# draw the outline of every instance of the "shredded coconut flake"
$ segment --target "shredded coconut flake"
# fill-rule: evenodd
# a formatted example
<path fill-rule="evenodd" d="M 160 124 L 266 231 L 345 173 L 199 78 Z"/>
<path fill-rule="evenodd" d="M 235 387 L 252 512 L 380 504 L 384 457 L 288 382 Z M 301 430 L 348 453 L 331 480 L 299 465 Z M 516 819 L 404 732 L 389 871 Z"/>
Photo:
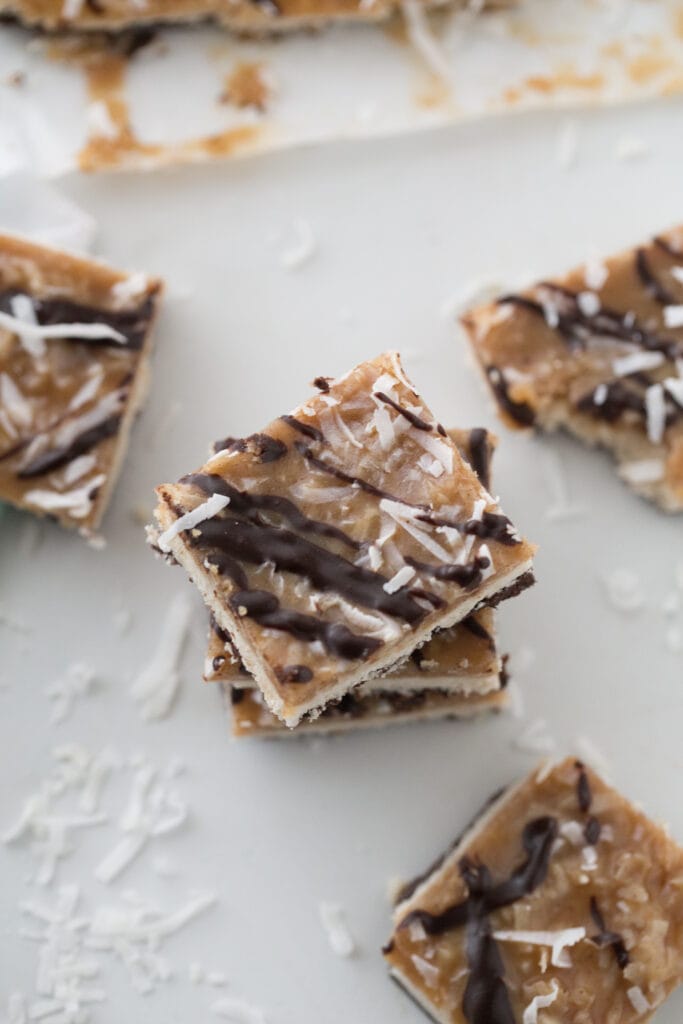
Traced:
<path fill-rule="evenodd" d="M 157 543 L 162 552 L 170 552 L 170 542 L 182 532 L 190 530 L 206 520 L 212 518 L 229 504 L 230 497 L 219 494 L 215 494 L 194 509 L 174 521 L 169 528 L 158 537 Z"/>
<path fill-rule="evenodd" d="M 266 1018 L 262 1010 L 239 998 L 233 997 L 224 997 L 212 1003 L 210 1008 L 212 1013 L 227 1020 L 233 1024 L 266 1024 Z"/>
<path fill-rule="evenodd" d="M 142 670 L 131 687 L 131 694 L 139 706 L 141 717 L 146 721 L 161 719 L 169 714 L 177 694 L 180 683 L 179 665 L 188 636 L 192 610 L 192 606 L 185 594 L 178 594 L 174 599 L 168 611 L 157 649 L 150 663 Z"/>
<path fill-rule="evenodd" d="M 683 327 L 683 304 L 673 305 L 664 307 L 664 322 L 666 327 L 673 329 Z"/>
<path fill-rule="evenodd" d="M 426 530 L 422 528 L 422 524 L 415 518 L 416 513 L 400 503 L 387 499 L 381 499 L 379 508 L 395 521 L 427 550 L 443 562 L 449 562 L 452 556 L 428 534 Z"/>
<path fill-rule="evenodd" d="M 424 958 L 416 954 L 411 954 L 411 960 L 415 968 L 421 976 L 428 987 L 437 987 L 439 980 L 439 972 L 438 968 L 431 964 Z"/>
<path fill-rule="evenodd" d="M 386 593 L 391 594 L 395 593 L 413 579 L 416 574 L 415 569 L 409 565 L 405 565 L 389 580 L 383 584 L 383 589 Z"/>
<path fill-rule="evenodd" d="M 92 494 L 104 483 L 106 478 L 104 474 L 100 474 L 89 480 L 82 487 L 65 492 L 58 492 L 46 489 L 32 489 L 24 494 L 24 501 L 46 512 L 61 511 L 68 511 L 71 517 L 81 519 L 86 517 L 92 508 L 93 500 Z"/>
<path fill-rule="evenodd" d="M 96 678 L 96 672 L 88 665 L 80 661 L 69 666 L 63 676 L 48 685 L 45 691 L 47 696 L 53 703 L 52 720 L 56 723 L 63 721 L 68 717 L 76 700 L 80 697 L 84 696 L 91 692 Z"/>
<path fill-rule="evenodd" d="M 328 939 L 330 947 L 337 956 L 344 957 L 351 957 L 355 951 L 355 942 L 346 922 L 344 910 L 339 904 L 323 901 L 318 906 L 320 920 Z"/>
<path fill-rule="evenodd" d="M 592 291 L 582 291 L 577 296 L 577 304 L 581 312 L 584 316 L 591 317 L 595 316 L 601 310 L 601 305 L 599 297 Z"/>
<path fill-rule="evenodd" d="M 663 385 L 657 382 L 647 388 L 645 394 L 645 404 L 647 419 L 647 431 L 650 442 L 654 444 L 661 444 L 666 424 L 666 406 Z"/>
<path fill-rule="evenodd" d="M 493 937 L 499 941 L 506 941 L 532 945 L 550 946 L 552 950 L 551 965 L 559 967 L 568 967 L 572 965 L 566 952 L 566 947 L 571 947 L 586 937 L 586 930 L 582 927 L 577 927 L 553 931 L 500 930 L 493 933 Z"/>
<path fill-rule="evenodd" d="M 416 0 L 402 0 L 401 7 L 404 16 L 408 37 L 413 46 L 423 59 L 428 67 L 437 77 L 446 81 L 450 81 L 451 71 L 448 59 L 444 51 L 438 43 L 431 31 L 424 7 Z"/>
<path fill-rule="evenodd" d="M 613 571 L 604 577 L 604 582 L 609 602 L 616 610 L 627 613 L 635 612 L 641 609 L 644 603 L 644 595 L 639 577 L 634 571 L 625 568 L 621 568 Z"/>
<path fill-rule="evenodd" d="M 642 990 L 639 986 L 633 986 L 626 990 L 627 997 L 636 1012 L 640 1014 L 646 1014 L 651 1008 L 649 1001 L 646 998 Z"/>
<path fill-rule="evenodd" d="M 107 324 L 101 323 L 65 323 L 41 325 L 28 323 L 18 317 L 4 312 L 0 312 L 0 327 L 4 328 L 23 339 L 60 339 L 58 338 L 92 340 L 107 339 L 124 344 L 128 341 L 125 336 Z"/>
<path fill-rule="evenodd" d="M 117 305 L 122 306 L 126 305 L 133 300 L 137 299 L 145 293 L 149 286 L 149 280 L 146 274 L 139 272 L 135 272 L 114 284 L 111 289 L 111 294 Z"/>
<path fill-rule="evenodd" d="M 683 408 L 683 379 L 680 377 L 670 377 L 663 380 L 664 387 L 669 394 L 680 407 Z"/>
<path fill-rule="evenodd" d="M 646 351 L 634 352 L 614 360 L 612 364 L 614 373 L 618 376 L 625 376 L 634 373 L 651 370 L 661 365 L 664 361 L 664 357 L 663 353 L 655 351 L 650 352 Z"/>
<path fill-rule="evenodd" d="M 661 459 L 654 458 L 624 463 L 619 468 L 619 475 L 628 483 L 634 486 L 646 484 L 655 483 L 663 479 L 665 472 L 665 462 Z"/>
<path fill-rule="evenodd" d="M 282 252 L 280 259 L 281 265 L 288 270 L 297 270 L 310 261 L 317 251 L 318 245 L 311 225 L 303 219 L 297 219 L 292 226 L 296 240 L 289 248 Z"/>
<path fill-rule="evenodd" d="M 551 983 L 552 989 L 548 994 L 534 996 L 523 1012 L 522 1024 L 538 1024 L 538 1010 L 546 1008 L 551 1005 L 556 999 L 559 993 L 559 987 L 554 978 Z"/>
<path fill-rule="evenodd" d="M 530 723 L 514 741 L 514 746 L 523 752 L 537 755 L 550 754 L 556 749 L 556 741 L 548 731 L 547 722 L 542 718 L 537 718 Z"/>
<path fill-rule="evenodd" d="M 584 266 L 584 280 L 587 287 L 593 290 L 598 291 L 602 288 L 608 278 L 609 272 L 603 260 L 593 257 L 586 262 Z"/>

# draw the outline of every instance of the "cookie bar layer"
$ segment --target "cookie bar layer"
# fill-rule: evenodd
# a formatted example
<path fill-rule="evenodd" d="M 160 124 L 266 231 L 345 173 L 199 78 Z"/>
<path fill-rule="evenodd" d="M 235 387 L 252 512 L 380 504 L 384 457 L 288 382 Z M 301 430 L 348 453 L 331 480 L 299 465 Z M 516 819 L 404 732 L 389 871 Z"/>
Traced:
<path fill-rule="evenodd" d="M 357 689 L 364 695 L 381 690 L 400 692 L 433 689 L 464 694 L 473 693 L 483 694 L 499 689 L 502 665 L 495 642 L 495 617 L 492 609 L 481 609 L 449 629 L 437 631 L 423 647 L 415 650 L 401 666 L 382 677 L 369 680 Z M 251 687 L 255 684 L 241 664 L 228 635 L 213 621 L 210 628 L 204 676 L 207 682 L 225 682 L 237 688 Z M 471 430 L 449 430 L 448 434 L 457 446 L 462 455 L 473 467 L 483 486 L 489 487 L 491 462 L 497 441 L 490 432 L 476 428 Z"/>
<path fill-rule="evenodd" d="M 368 680 L 360 685 L 355 692 L 364 695 L 388 690 L 398 694 L 433 689 L 462 695 L 475 694 L 482 695 L 499 689 L 503 666 L 495 643 L 495 616 L 493 610 L 485 608 L 473 613 L 461 622 L 447 629 L 437 631 L 423 647 L 413 651 L 408 660 L 385 675 Z M 254 681 L 241 664 L 227 635 L 212 623 L 203 677 L 208 682 L 222 682 L 239 689 L 255 687 Z"/>
<path fill-rule="evenodd" d="M 276 33 L 339 21 L 377 22 L 385 20 L 401 6 L 398 0 L 373 0 L 372 4 L 357 0 L 142 0 L 55 0 L 0 0 L 0 13 L 11 15 L 26 24 L 53 30 L 75 29 L 84 30 L 117 30 L 132 26 L 192 22 L 210 19 L 228 28 L 247 33 Z M 424 6 L 447 6 L 457 9 L 470 7 L 469 0 L 429 0 Z M 489 0 L 476 8 L 503 9 L 514 5 L 515 0 Z"/>
<path fill-rule="evenodd" d="M 223 684 L 231 706 L 231 734 L 239 739 L 252 736 L 277 738 L 316 734 L 345 732 L 368 728 L 379 728 L 391 725 L 450 718 L 464 719 L 504 708 L 507 703 L 507 692 L 500 688 L 494 692 L 467 696 L 428 689 L 411 693 L 404 693 L 393 689 L 368 693 L 361 687 L 343 697 L 337 704 L 327 707 L 316 719 L 302 721 L 296 730 L 289 729 L 269 711 L 258 689 L 242 689 Z"/>
<path fill-rule="evenodd" d="M 97 527 L 105 510 L 125 452 L 132 420 L 146 392 L 151 332 L 161 289 L 160 282 L 116 271 L 100 263 L 53 250 L 16 237 L 0 236 L 0 499 L 40 515 L 47 515 L 87 533 Z"/>
<path fill-rule="evenodd" d="M 445 1024 L 512 1024 L 543 1019 L 591 1024 L 633 1024 L 645 1020 L 683 978 L 683 851 L 667 834 L 581 763 L 570 758 L 554 768 L 544 767 L 494 802 L 457 843 L 427 874 L 405 889 L 395 910 L 395 931 L 384 952 L 392 974 L 434 1019 Z"/>
<path fill-rule="evenodd" d="M 226 447 L 195 473 L 157 489 L 159 503 L 155 513 L 158 546 L 172 553 L 193 578 L 221 629 L 229 633 L 243 663 L 261 689 L 271 710 L 291 726 L 360 683 L 405 659 L 438 628 L 446 628 L 465 618 L 474 608 L 527 582 L 534 548 L 521 539 L 408 382 L 395 353 L 388 353 L 332 381 L 319 379 L 321 393 L 251 438 L 225 441 Z"/>
<path fill-rule="evenodd" d="M 478 359 L 507 424 L 513 427 L 565 428 L 588 443 L 604 446 L 615 454 L 622 478 L 642 495 L 670 511 L 683 510 L 683 226 L 600 263 L 589 263 L 560 278 L 544 281 L 519 294 L 504 295 L 494 303 L 469 312 L 463 320 Z"/>

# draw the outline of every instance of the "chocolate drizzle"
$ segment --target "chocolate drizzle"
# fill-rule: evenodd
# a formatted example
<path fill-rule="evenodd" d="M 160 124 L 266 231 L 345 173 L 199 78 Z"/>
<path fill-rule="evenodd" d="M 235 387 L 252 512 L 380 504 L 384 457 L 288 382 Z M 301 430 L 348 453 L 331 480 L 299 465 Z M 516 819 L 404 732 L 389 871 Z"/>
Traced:
<path fill-rule="evenodd" d="M 31 297 L 36 320 L 42 326 L 73 323 L 106 324 L 127 338 L 125 343 L 118 342 L 110 338 L 74 338 L 72 342 L 90 346 L 124 348 L 132 350 L 140 350 L 147 334 L 154 311 L 154 299 L 150 294 L 140 306 L 131 310 L 104 310 L 80 304 L 63 297 L 41 298 Z M 16 296 L 24 293 L 17 289 L 10 289 L 0 293 L 0 310 L 6 313 L 12 314 L 11 300 Z"/>
<path fill-rule="evenodd" d="M 418 921 L 429 935 L 439 935 L 458 927 L 467 926 L 465 946 L 469 969 L 469 975 L 462 1002 L 463 1015 L 470 1024 L 516 1024 L 504 978 L 504 964 L 490 927 L 489 915 L 496 910 L 512 904 L 534 892 L 545 880 L 558 831 L 557 820 L 552 817 L 541 817 L 528 822 L 522 833 L 522 845 L 527 857 L 508 878 L 496 883 L 485 865 L 465 858 L 460 862 L 459 869 L 468 891 L 467 897 L 436 915 L 418 909 L 407 914 L 398 926 L 401 930 Z"/>
<path fill-rule="evenodd" d="M 469 432 L 467 458 L 478 477 L 483 487 L 488 490 L 490 486 L 490 448 L 488 432 L 482 428 L 474 428 Z"/>
<path fill-rule="evenodd" d="M 600 947 L 611 946 L 618 965 L 622 971 L 630 962 L 630 956 L 625 946 L 622 936 L 607 929 L 603 916 L 599 908 L 596 898 L 592 896 L 590 900 L 590 914 L 599 931 L 595 936 L 590 937 L 591 942 Z"/>
<path fill-rule="evenodd" d="M 318 376 L 313 380 L 313 384 L 320 392 L 325 394 L 329 393 L 330 389 L 330 381 L 332 378 L 322 376 Z"/>
<path fill-rule="evenodd" d="M 467 589 L 477 586 L 482 582 L 483 576 L 482 571 L 490 566 L 490 559 L 484 556 L 474 557 L 471 562 L 463 564 L 454 564 L 432 565 L 428 563 L 424 563 L 409 557 L 405 559 L 406 563 L 425 575 L 429 576 L 440 581 L 454 582 Z"/>
<path fill-rule="evenodd" d="M 510 395 L 508 385 L 502 370 L 495 366 L 488 366 L 485 371 L 490 386 L 499 404 L 512 420 L 523 427 L 529 427 L 535 424 L 535 413 L 532 407 L 526 402 L 518 402 L 512 399 Z"/>
<path fill-rule="evenodd" d="M 275 672 L 281 683 L 288 684 L 301 684 L 309 682 L 313 679 L 313 672 L 308 666 L 300 664 L 288 665 L 276 668 Z"/>
<path fill-rule="evenodd" d="M 635 259 L 635 264 L 637 273 L 644 288 L 654 300 L 663 305 L 675 304 L 677 301 L 676 297 L 668 290 L 654 274 L 648 262 L 646 251 L 641 247 L 636 250 Z"/>
<path fill-rule="evenodd" d="M 582 762 L 576 760 L 575 765 L 578 772 L 577 787 L 577 798 L 580 809 L 582 813 L 587 813 L 591 807 L 592 801 L 592 793 L 589 780 L 584 766 Z"/>
<path fill-rule="evenodd" d="M 630 312 L 622 313 L 604 306 L 594 314 L 584 313 L 580 306 L 577 293 L 553 283 L 543 282 L 537 286 L 536 291 L 539 301 L 518 295 L 507 295 L 498 300 L 498 304 L 513 304 L 542 317 L 548 324 L 564 341 L 570 349 L 583 350 L 593 337 L 608 337 L 616 341 L 628 343 L 644 350 L 661 352 L 668 360 L 683 356 L 683 344 L 674 338 L 667 338 L 647 330 L 639 324 L 634 314 Z M 552 320 L 548 315 L 552 310 Z"/>
<path fill-rule="evenodd" d="M 431 432 L 433 428 L 430 424 L 402 406 L 397 402 L 383 392 L 375 392 L 374 397 L 393 408 L 397 413 L 403 417 L 414 427 L 419 430 L 427 432 Z"/>
<path fill-rule="evenodd" d="M 458 624 L 468 630 L 471 634 L 484 641 L 492 650 L 495 647 L 493 638 L 481 623 L 479 618 L 475 615 L 470 614 Z"/>
<path fill-rule="evenodd" d="M 87 453 L 104 440 L 117 434 L 120 428 L 121 414 L 114 414 L 95 426 L 84 431 L 71 441 L 69 445 L 48 450 L 38 455 L 17 471 L 16 476 L 21 479 L 30 479 L 58 469 L 67 464 L 77 457 Z"/>
<path fill-rule="evenodd" d="M 592 846 L 596 845 L 599 841 L 601 833 L 601 825 L 599 819 L 594 816 L 590 816 L 586 822 L 584 829 L 584 837 L 587 844 Z"/>
<path fill-rule="evenodd" d="M 304 423 L 295 417 L 289 414 L 280 416 L 280 420 L 302 435 L 318 442 L 324 443 L 324 436 L 321 431 L 309 424 Z"/>
<path fill-rule="evenodd" d="M 244 438 L 234 438 L 230 437 L 214 442 L 213 449 L 215 454 L 225 450 L 251 453 L 262 463 L 270 463 L 278 460 L 285 455 L 288 449 L 285 443 L 265 433 L 257 433 Z"/>

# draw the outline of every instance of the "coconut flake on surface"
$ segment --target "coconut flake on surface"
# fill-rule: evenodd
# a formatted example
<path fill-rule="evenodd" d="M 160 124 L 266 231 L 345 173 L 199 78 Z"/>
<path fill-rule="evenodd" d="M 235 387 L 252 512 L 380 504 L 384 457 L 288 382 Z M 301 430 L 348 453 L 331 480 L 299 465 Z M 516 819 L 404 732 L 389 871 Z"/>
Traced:
<path fill-rule="evenodd" d="M 612 363 L 613 372 L 618 376 L 625 376 L 631 374 L 654 369 L 662 365 L 665 360 L 664 353 L 656 351 L 644 351 L 630 353 L 622 357 L 616 358 Z"/>
<path fill-rule="evenodd" d="M 613 608 L 624 613 L 632 613 L 640 610 L 644 604 L 644 593 L 639 576 L 633 571 L 626 568 L 618 568 L 609 573 L 604 575 L 603 580 L 609 602 Z"/>
<path fill-rule="evenodd" d="M 450 474 L 453 470 L 453 449 L 449 444 L 432 434 L 421 431 L 415 431 L 413 436 L 415 441 L 422 447 L 440 463 L 445 471 Z"/>
<path fill-rule="evenodd" d="M 5 329 L 18 336 L 23 341 L 30 341 L 50 339 L 93 340 L 110 340 L 123 344 L 127 344 L 127 338 L 108 324 L 102 323 L 63 323 L 42 325 L 37 323 L 30 323 L 16 316 L 0 311 L 0 327 Z M 14 296 L 13 302 L 20 297 Z"/>
<path fill-rule="evenodd" d="M 564 121 L 558 133 L 556 145 L 556 158 L 557 162 L 561 167 L 568 168 L 575 165 L 578 156 L 579 140 L 578 126 L 576 120 L 569 119 Z"/>
<path fill-rule="evenodd" d="M 673 329 L 683 327 L 683 304 L 676 305 L 665 306 L 663 312 L 665 327 Z"/>
<path fill-rule="evenodd" d="M 626 994 L 629 1001 L 636 1012 L 640 1014 L 644 1014 L 651 1010 L 650 1004 L 639 986 L 633 986 L 627 989 Z"/>
<path fill-rule="evenodd" d="M 609 392 L 608 386 L 604 383 L 600 383 L 595 389 L 592 396 L 593 404 L 597 406 L 603 405 L 607 399 Z"/>
<path fill-rule="evenodd" d="M 233 1024 L 266 1024 L 266 1018 L 262 1010 L 240 998 L 234 997 L 224 997 L 211 1004 L 210 1009 L 213 1014 L 226 1020 Z"/>
<path fill-rule="evenodd" d="M 388 515 L 427 550 L 443 562 L 449 562 L 453 556 L 430 536 L 416 517 L 419 511 L 414 511 L 398 502 L 388 499 L 380 499 L 380 509 Z"/>
<path fill-rule="evenodd" d="M 625 482 L 633 486 L 655 483 L 664 478 L 666 468 L 664 460 L 655 458 L 622 463 L 619 467 L 619 475 Z"/>
<path fill-rule="evenodd" d="M 561 824 L 559 830 L 561 836 L 569 841 L 573 847 L 583 847 L 585 844 L 584 826 L 579 822 L 574 820 L 569 820 Z"/>
<path fill-rule="evenodd" d="M 393 594 L 410 582 L 416 574 L 415 569 L 411 566 L 405 565 L 397 571 L 393 577 L 383 584 L 383 590 L 389 594 Z"/>
<path fill-rule="evenodd" d="M 19 293 L 12 296 L 10 300 L 10 308 L 15 319 L 14 332 L 17 336 L 23 348 L 36 359 L 44 356 L 46 349 L 44 338 L 40 334 L 34 335 L 34 329 L 39 326 L 33 302 L 29 295 Z M 12 327 L 5 323 L 5 327 L 12 331 Z M 0 318 L 0 327 L 4 326 Z"/>
<path fill-rule="evenodd" d="M 14 426 L 26 429 L 30 428 L 33 421 L 33 413 L 31 404 L 21 391 L 16 383 L 8 374 L 3 372 L 0 376 L 0 408 L 9 418 Z"/>
<path fill-rule="evenodd" d="M 632 160 L 642 158 L 650 154 L 650 148 L 642 139 L 634 135 L 621 135 L 617 141 L 615 149 L 615 155 L 617 159 L 621 161 Z"/>
<path fill-rule="evenodd" d="M 336 955 L 345 958 L 353 955 L 356 950 L 355 942 L 346 922 L 345 913 L 341 905 L 331 902 L 321 901 L 318 906 L 319 918 L 327 936 L 330 947 Z"/>
<path fill-rule="evenodd" d="M 554 978 L 551 983 L 551 992 L 544 994 L 535 995 L 523 1011 L 522 1024 L 538 1024 L 538 1010 L 549 1007 L 555 1001 L 559 993 L 559 987 Z"/>
<path fill-rule="evenodd" d="M 663 383 L 664 387 L 669 394 L 680 407 L 683 408 L 683 380 L 680 376 L 666 378 Z"/>
<path fill-rule="evenodd" d="M 553 753 L 556 748 L 556 741 L 549 732 L 546 720 L 542 718 L 536 718 L 512 741 L 514 746 L 525 753 L 537 755 L 547 755 Z"/>
<path fill-rule="evenodd" d="M 582 516 L 585 512 L 585 508 L 579 504 L 573 502 L 570 496 L 567 478 L 562 461 L 558 453 L 549 449 L 543 451 L 543 468 L 546 485 L 551 498 L 551 503 L 545 510 L 545 518 L 551 522 L 562 522 Z"/>
<path fill-rule="evenodd" d="M 551 965 L 565 968 L 571 966 L 571 960 L 565 949 L 574 945 L 586 937 L 586 931 L 584 927 L 576 927 L 550 931 L 516 930 L 499 930 L 493 932 L 493 937 L 498 941 L 505 941 L 533 945 L 538 945 L 551 947 Z"/>
<path fill-rule="evenodd" d="M 64 0 L 61 13 L 63 19 L 67 21 L 75 19 L 80 13 L 82 9 L 84 0 Z"/>
<path fill-rule="evenodd" d="M 81 479 L 96 468 L 97 460 L 93 454 L 85 454 L 77 457 L 67 464 L 64 470 L 63 477 L 63 482 L 67 487 Z"/>
<path fill-rule="evenodd" d="M 280 262 L 283 268 L 292 271 L 300 268 L 310 261 L 317 252 L 318 244 L 312 228 L 309 222 L 303 219 L 296 219 L 292 226 L 295 239 L 291 246 L 281 253 Z"/>
<path fill-rule="evenodd" d="M 228 496 L 216 493 L 194 509 L 186 513 L 174 521 L 168 529 L 158 536 L 157 545 L 162 551 L 168 553 L 170 549 L 170 542 L 182 532 L 191 530 L 202 522 L 212 518 L 228 505 L 231 500 Z"/>
<path fill-rule="evenodd" d="M 585 285 L 591 290 L 598 291 L 603 287 L 609 275 L 608 269 L 604 261 L 598 257 L 591 257 L 585 262 L 583 272 Z"/>
<path fill-rule="evenodd" d="M 70 713 L 76 700 L 91 693 L 96 679 L 96 674 L 92 667 L 82 662 L 76 662 L 68 666 L 63 675 L 45 688 L 46 695 L 53 702 L 52 721 L 56 723 L 64 721 Z"/>
<path fill-rule="evenodd" d="M 93 870 L 95 878 L 106 885 L 118 877 L 142 851 L 150 840 L 180 829 L 187 819 L 188 809 L 186 804 L 154 767 L 145 763 L 138 768 L 133 778 L 129 799 L 119 823 L 123 836 Z"/>
<path fill-rule="evenodd" d="M 167 716 L 171 710 L 180 685 L 180 677 L 179 666 L 188 637 L 193 605 L 184 593 L 178 593 L 169 607 L 156 650 L 150 662 L 139 674 L 131 686 L 131 693 L 139 708 L 142 719 L 146 721 L 158 720 Z"/>

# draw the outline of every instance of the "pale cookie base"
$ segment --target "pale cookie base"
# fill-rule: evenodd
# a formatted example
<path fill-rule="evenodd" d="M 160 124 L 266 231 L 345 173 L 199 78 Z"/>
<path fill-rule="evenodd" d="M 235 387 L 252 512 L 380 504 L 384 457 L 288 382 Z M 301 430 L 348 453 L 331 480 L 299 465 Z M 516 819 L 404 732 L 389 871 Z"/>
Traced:
<path fill-rule="evenodd" d="M 362 729 L 383 728 L 395 725 L 452 718 L 469 719 L 485 713 L 504 709 L 508 702 L 507 691 L 499 688 L 496 692 L 468 697 L 431 690 L 424 691 L 424 700 L 414 708 L 396 709 L 381 697 L 383 692 L 380 688 L 372 695 L 361 696 L 358 690 L 358 713 L 344 714 L 334 707 L 326 709 L 316 719 L 302 721 L 296 730 L 289 729 L 265 707 L 258 690 L 240 690 L 242 697 L 238 704 L 231 703 L 231 732 L 236 738 L 255 737 L 280 739 L 290 737 L 348 732 Z M 231 702 L 230 686 L 222 683 L 227 702 Z"/>

